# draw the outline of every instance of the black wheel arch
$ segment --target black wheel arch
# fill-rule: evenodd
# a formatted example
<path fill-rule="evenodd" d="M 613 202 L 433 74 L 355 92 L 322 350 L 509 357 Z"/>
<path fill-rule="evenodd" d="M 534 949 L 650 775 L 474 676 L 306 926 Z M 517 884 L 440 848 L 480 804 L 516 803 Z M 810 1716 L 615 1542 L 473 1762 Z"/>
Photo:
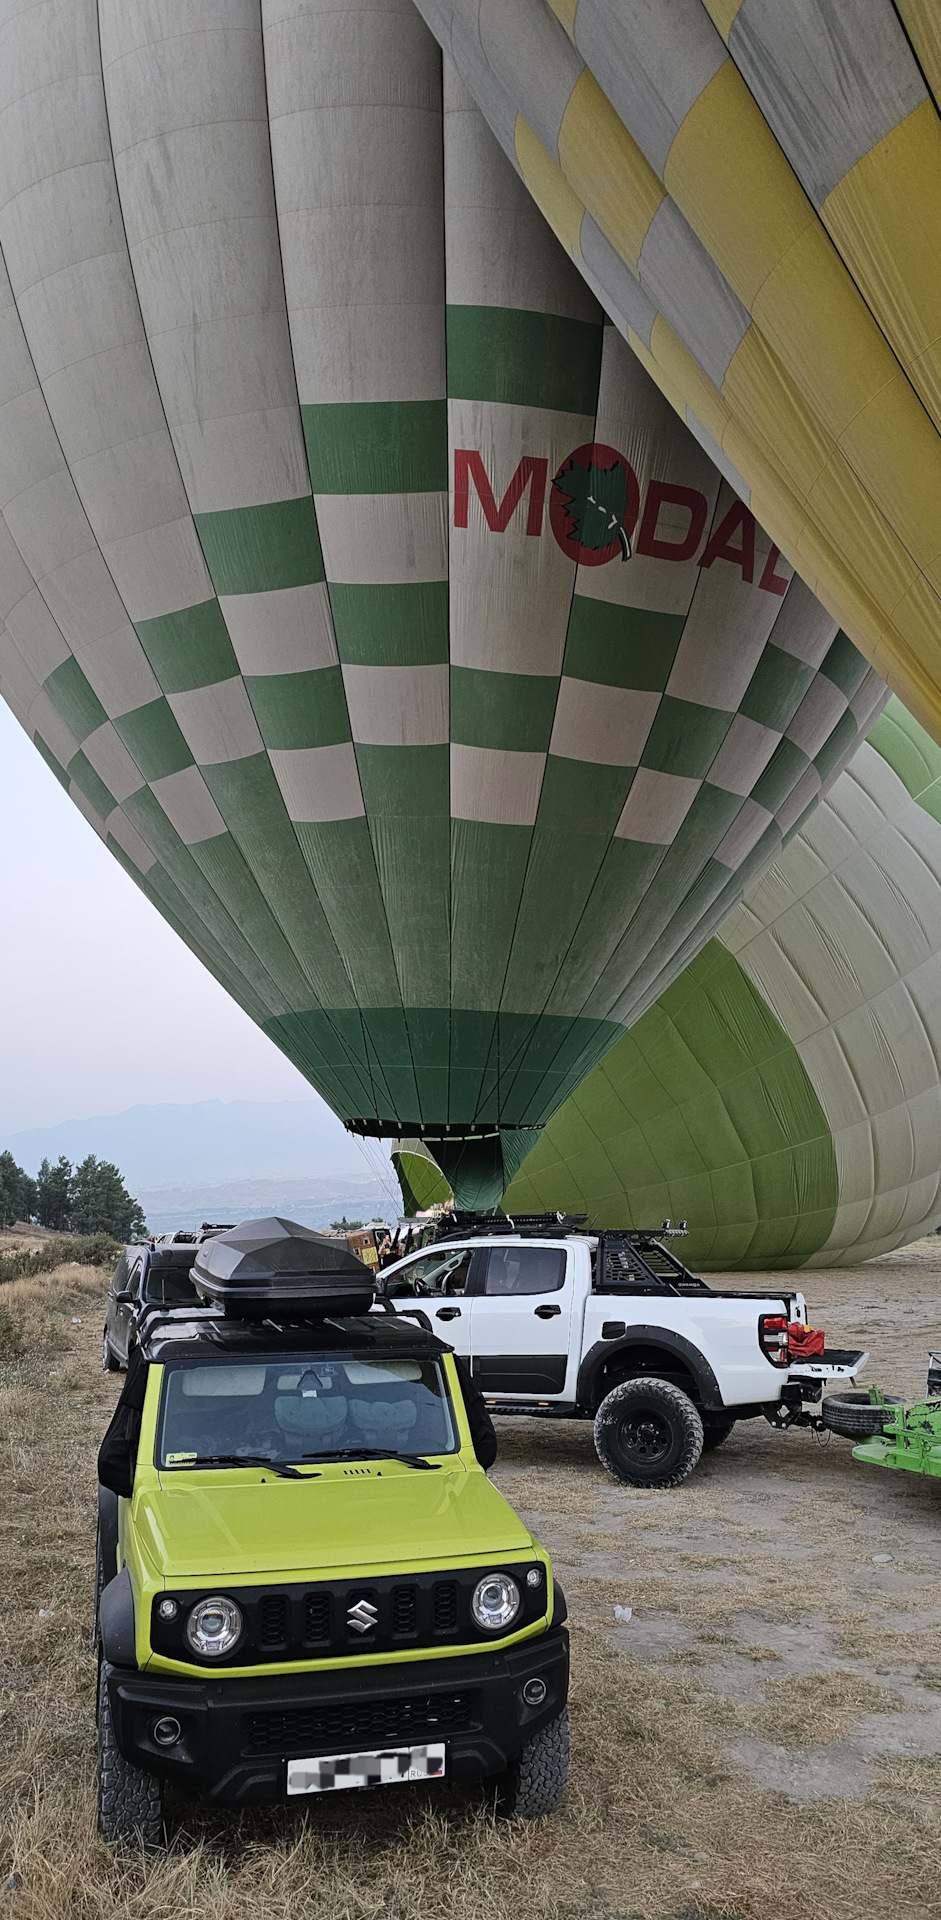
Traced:
<path fill-rule="evenodd" d="M 118 1496 L 110 1489 L 99 1483 L 97 1499 L 98 1513 L 98 1543 L 106 1584 L 114 1577 L 118 1569 L 117 1563 L 119 1522 L 119 1507 Z"/>
<path fill-rule="evenodd" d="M 102 1656 L 110 1665 L 125 1668 L 135 1668 L 137 1664 L 134 1598 L 128 1569 L 126 1565 L 102 1590 L 99 1605 L 99 1622 Z"/>
<path fill-rule="evenodd" d="M 584 1355 L 579 1371 L 576 1393 L 578 1407 L 593 1415 L 608 1392 L 623 1380 L 648 1374 L 667 1379 L 684 1390 L 699 1408 L 718 1411 L 725 1408 L 717 1379 L 709 1363 L 692 1342 L 673 1330 L 644 1324 L 629 1327 L 614 1340 L 598 1340 Z"/>

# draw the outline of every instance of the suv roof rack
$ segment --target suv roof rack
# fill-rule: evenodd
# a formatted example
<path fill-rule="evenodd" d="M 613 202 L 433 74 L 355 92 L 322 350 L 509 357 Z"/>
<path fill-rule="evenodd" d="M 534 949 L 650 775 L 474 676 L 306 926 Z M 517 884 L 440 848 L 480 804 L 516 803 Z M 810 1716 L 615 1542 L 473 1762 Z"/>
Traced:
<path fill-rule="evenodd" d="M 455 1211 L 441 1218 L 434 1233 L 434 1244 L 456 1238 L 499 1235 L 541 1236 L 585 1231 L 588 1216 L 584 1214 L 569 1214 L 560 1212 L 526 1215 L 485 1214 L 472 1211 Z"/>

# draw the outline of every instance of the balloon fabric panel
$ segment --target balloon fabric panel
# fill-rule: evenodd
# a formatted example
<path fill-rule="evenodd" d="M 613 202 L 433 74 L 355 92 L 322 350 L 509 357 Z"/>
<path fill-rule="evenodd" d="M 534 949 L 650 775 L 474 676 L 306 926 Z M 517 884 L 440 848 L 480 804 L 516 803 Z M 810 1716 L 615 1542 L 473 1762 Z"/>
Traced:
<path fill-rule="evenodd" d="M 646 366 L 814 591 L 937 738 L 941 731 L 937 641 L 941 584 L 936 533 L 941 505 L 941 216 L 934 187 L 941 152 L 939 36 L 933 11 L 919 0 L 871 0 L 852 10 L 813 0 L 783 9 L 769 0 L 684 0 L 660 9 L 588 0 L 548 7 L 518 0 L 472 8 L 462 0 L 420 0 L 421 8 L 562 241 Z"/>
<path fill-rule="evenodd" d="M 748 887 L 716 937 L 562 1106 L 506 1194 L 507 1208 L 561 1207 L 587 1211 L 598 1224 L 654 1224 L 666 1214 L 690 1219 L 690 1262 L 712 1268 L 850 1264 L 906 1243 L 941 1220 L 937 1141 L 941 1112 L 941 1034 L 936 983 L 941 936 L 941 749 L 894 700 L 823 802 L 765 874 Z"/>

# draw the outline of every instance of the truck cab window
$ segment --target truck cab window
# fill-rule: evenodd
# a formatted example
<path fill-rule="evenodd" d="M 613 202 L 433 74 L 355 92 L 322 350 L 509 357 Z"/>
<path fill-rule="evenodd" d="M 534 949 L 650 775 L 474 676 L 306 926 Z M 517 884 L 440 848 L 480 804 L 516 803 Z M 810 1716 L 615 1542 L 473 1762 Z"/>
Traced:
<path fill-rule="evenodd" d="M 515 1245 L 490 1249 L 484 1292 L 489 1296 L 539 1294 L 560 1289 L 564 1284 L 566 1255 L 564 1249 L 537 1246 Z"/>
<path fill-rule="evenodd" d="M 462 1294 L 465 1290 L 472 1257 L 472 1249 L 452 1248 L 439 1248 L 436 1252 L 424 1255 L 390 1277 L 390 1293 L 402 1296 L 408 1293 L 440 1295 Z"/>

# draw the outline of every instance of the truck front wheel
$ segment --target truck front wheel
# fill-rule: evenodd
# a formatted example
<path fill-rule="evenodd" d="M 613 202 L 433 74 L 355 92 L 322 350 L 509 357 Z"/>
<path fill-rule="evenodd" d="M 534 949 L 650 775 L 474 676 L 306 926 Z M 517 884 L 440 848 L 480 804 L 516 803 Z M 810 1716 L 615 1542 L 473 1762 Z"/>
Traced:
<path fill-rule="evenodd" d="M 697 1464 L 704 1446 L 703 1424 L 695 1405 L 679 1387 L 661 1379 L 644 1377 L 623 1381 L 604 1398 L 597 1412 L 594 1425 L 595 1448 L 603 1465 L 621 1483 L 638 1487 L 667 1488 L 681 1484 Z"/>
<path fill-rule="evenodd" d="M 518 1759 L 509 1766 L 497 1781 L 496 1810 L 503 1816 L 530 1819 L 546 1816 L 557 1808 L 565 1794 L 569 1762 L 569 1721 L 567 1706 L 559 1715 L 536 1733 L 526 1742 Z"/>
<path fill-rule="evenodd" d="M 161 1783 L 157 1778 L 128 1762 L 121 1753 L 116 1742 L 104 1666 L 99 1663 L 97 1735 L 98 1832 L 103 1840 L 148 1852 L 161 1851 L 165 1844 Z"/>

